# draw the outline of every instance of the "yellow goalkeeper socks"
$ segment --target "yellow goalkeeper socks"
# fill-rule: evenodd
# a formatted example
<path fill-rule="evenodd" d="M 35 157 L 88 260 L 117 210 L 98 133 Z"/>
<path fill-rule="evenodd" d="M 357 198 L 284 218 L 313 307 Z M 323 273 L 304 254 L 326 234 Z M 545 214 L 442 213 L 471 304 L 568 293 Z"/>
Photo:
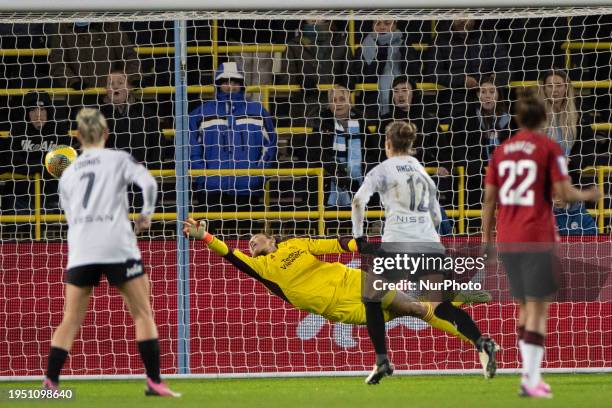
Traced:
<path fill-rule="evenodd" d="M 424 302 L 423 304 L 427 307 L 427 311 L 425 315 L 422 319 L 430 325 L 430 326 L 443 331 L 468 343 L 472 344 L 472 342 L 458 331 L 456 327 L 450 322 L 446 320 L 438 318 L 434 313 L 433 308 L 430 302 Z"/>

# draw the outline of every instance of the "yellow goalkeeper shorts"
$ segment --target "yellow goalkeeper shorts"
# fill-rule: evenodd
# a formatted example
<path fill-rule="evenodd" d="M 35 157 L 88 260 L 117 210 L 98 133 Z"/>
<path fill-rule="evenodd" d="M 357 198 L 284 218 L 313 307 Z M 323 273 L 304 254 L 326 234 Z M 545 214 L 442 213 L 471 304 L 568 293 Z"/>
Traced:
<path fill-rule="evenodd" d="M 366 325 L 366 320 L 365 307 L 362 300 L 361 285 L 361 273 L 353 274 L 349 280 L 341 287 L 337 291 L 336 303 L 330 308 L 326 312 L 324 317 L 332 321 L 349 324 Z M 386 309 L 393 300 L 397 292 L 393 290 L 386 293 L 381 300 L 385 321 L 392 320 L 395 316 Z"/>

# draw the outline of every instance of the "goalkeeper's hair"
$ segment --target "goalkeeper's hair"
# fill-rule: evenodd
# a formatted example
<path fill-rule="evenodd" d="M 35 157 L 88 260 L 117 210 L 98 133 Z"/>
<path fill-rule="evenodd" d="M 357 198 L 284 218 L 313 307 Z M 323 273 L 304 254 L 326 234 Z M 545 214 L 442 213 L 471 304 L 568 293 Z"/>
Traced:
<path fill-rule="evenodd" d="M 252 238 L 259 235 L 259 236 L 263 236 L 268 239 L 274 240 L 276 244 L 280 244 L 279 243 L 284 241 L 283 237 L 272 235 L 266 232 L 260 232 L 252 235 L 251 238 Z"/>
<path fill-rule="evenodd" d="M 545 123 L 547 116 L 545 103 L 538 91 L 531 88 L 525 88 L 520 94 L 516 105 L 515 112 L 517 122 L 520 127 L 530 130 L 537 130 Z"/>
<path fill-rule="evenodd" d="M 391 147 L 396 154 L 411 154 L 413 151 L 412 147 L 416 138 L 417 128 L 415 124 L 405 121 L 396 121 L 387 126 L 386 131 L 386 138 L 389 142 Z"/>
<path fill-rule="evenodd" d="M 82 142 L 89 145 L 98 143 L 104 136 L 105 132 L 108 128 L 106 120 L 103 114 L 99 110 L 91 108 L 82 108 L 79 112 L 76 118 L 77 122 L 77 128 Z"/>

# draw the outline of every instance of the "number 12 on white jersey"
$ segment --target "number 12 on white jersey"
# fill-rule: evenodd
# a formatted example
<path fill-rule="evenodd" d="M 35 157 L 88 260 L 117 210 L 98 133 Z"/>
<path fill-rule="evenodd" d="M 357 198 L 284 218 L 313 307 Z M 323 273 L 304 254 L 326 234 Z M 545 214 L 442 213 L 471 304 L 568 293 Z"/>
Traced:
<path fill-rule="evenodd" d="M 536 180 L 537 172 L 537 163 L 532 160 L 520 160 L 516 161 L 510 160 L 504 160 L 499 163 L 499 176 L 502 178 L 506 177 L 504 182 L 499 191 L 499 197 L 501 205 L 509 205 L 530 206 L 534 205 L 535 194 L 532 188 L 531 188 Z M 517 176 L 525 176 L 519 184 L 515 186 Z"/>

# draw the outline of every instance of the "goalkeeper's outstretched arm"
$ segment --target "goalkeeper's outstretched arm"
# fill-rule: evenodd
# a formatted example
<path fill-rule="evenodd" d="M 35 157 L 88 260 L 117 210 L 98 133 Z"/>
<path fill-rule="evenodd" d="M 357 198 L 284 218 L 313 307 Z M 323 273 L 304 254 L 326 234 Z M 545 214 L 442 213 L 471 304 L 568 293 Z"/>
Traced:
<path fill-rule="evenodd" d="M 286 301 L 288 300 L 278 285 L 262 276 L 267 267 L 264 260 L 254 258 L 245 254 L 239 250 L 230 248 L 227 244 L 213 235 L 206 231 L 206 221 L 196 221 L 190 218 L 184 222 L 183 231 L 184 235 L 204 242 L 210 250 L 216 253 L 234 266 L 239 270 L 262 283 L 269 290 L 274 294 Z"/>

